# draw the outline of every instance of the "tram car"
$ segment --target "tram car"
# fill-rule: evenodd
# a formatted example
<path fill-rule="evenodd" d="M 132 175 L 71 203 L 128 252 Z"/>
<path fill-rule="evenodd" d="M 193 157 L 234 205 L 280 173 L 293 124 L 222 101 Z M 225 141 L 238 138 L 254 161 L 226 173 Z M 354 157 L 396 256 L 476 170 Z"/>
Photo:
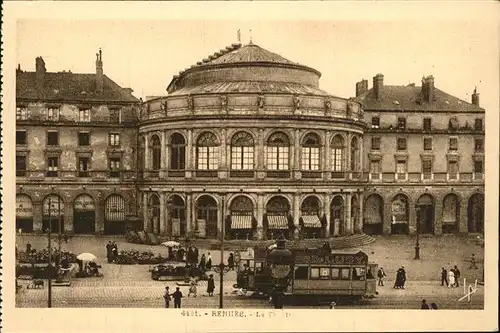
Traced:
<path fill-rule="evenodd" d="M 241 289 L 269 295 L 278 287 L 287 298 L 292 298 L 297 301 L 311 299 L 318 301 L 334 301 L 338 303 L 346 300 L 357 301 L 363 298 L 372 298 L 377 295 L 376 286 L 376 274 L 379 266 L 374 263 L 369 263 L 367 254 L 361 251 L 353 252 L 326 252 L 322 249 L 290 249 L 292 257 L 289 265 L 285 265 L 280 270 L 281 278 L 276 278 L 275 274 L 277 265 L 272 263 L 268 260 L 270 249 L 255 249 L 255 255 L 251 258 L 242 259 L 238 268 L 238 280 L 237 287 Z M 284 279 L 283 271 L 287 275 Z"/>

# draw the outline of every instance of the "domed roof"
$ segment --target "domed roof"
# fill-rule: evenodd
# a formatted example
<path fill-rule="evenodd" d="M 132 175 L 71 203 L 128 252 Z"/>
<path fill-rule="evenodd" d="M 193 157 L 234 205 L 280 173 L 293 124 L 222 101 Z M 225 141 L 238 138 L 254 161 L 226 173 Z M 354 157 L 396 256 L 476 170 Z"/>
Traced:
<path fill-rule="evenodd" d="M 276 63 L 285 64 L 297 64 L 277 54 L 264 49 L 256 44 L 250 43 L 232 52 L 224 54 L 223 55 L 203 64 L 202 66 L 207 65 L 218 64 L 237 63 L 260 62 Z"/>

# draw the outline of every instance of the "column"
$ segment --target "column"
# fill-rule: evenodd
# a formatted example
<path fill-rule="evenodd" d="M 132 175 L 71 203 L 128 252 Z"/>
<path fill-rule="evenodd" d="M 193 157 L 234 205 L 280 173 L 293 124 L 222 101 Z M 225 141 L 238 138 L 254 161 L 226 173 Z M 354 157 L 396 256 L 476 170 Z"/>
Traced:
<path fill-rule="evenodd" d="M 347 179 L 351 179 L 351 172 L 354 170 L 351 170 L 351 141 L 352 137 L 349 133 L 346 138 L 347 140 L 345 147 L 345 159 L 346 167 L 345 165 L 346 177 Z"/>
<path fill-rule="evenodd" d="M 416 234 L 417 230 L 417 220 L 418 218 L 416 210 L 417 210 L 417 206 L 410 203 L 408 205 L 409 212 L 408 213 L 409 222 L 408 220 L 409 233 L 413 235 L 414 234 Z M 423 222 L 420 216 L 420 220 L 421 224 Z M 392 214 L 391 216 L 391 221 L 392 219 Z M 423 213 L 422 211 L 421 214 Z"/>
<path fill-rule="evenodd" d="M 301 179 L 301 175 L 300 156 L 300 130 L 296 129 L 294 132 L 294 160 L 293 164 L 294 176 L 293 174 L 294 179 Z"/>
<path fill-rule="evenodd" d="M 168 161 L 166 145 L 167 145 L 166 140 L 166 134 L 163 130 L 161 133 L 161 147 L 160 172 L 159 176 L 160 178 L 164 178 L 165 177 L 167 173 L 167 169 Z"/>
<path fill-rule="evenodd" d="M 259 128 L 258 131 L 257 143 L 256 152 L 256 161 L 255 165 L 257 166 L 257 178 L 261 179 L 265 178 L 265 148 L 263 128 Z"/>
<path fill-rule="evenodd" d="M 262 240 L 264 237 L 263 218 L 264 220 L 264 195 L 259 193 L 257 196 L 257 215 L 256 213 L 257 225 L 256 236 L 257 240 Z"/>
<path fill-rule="evenodd" d="M 462 195 L 462 199 L 459 202 L 460 211 L 459 220 L 459 232 L 462 233 L 468 233 L 468 204 L 467 200 L 464 199 L 466 195 Z"/>
<path fill-rule="evenodd" d="M 299 235 L 300 229 L 299 223 L 300 221 L 300 199 L 301 195 L 300 192 L 298 192 L 293 194 L 293 221 L 295 228 L 296 232 L 295 230 L 294 238 L 297 239 Z"/>
<path fill-rule="evenodd" d="M 226 129 L 222 129 L 220 133 L 220 136 L 221 140 L 219 150 L 220 148 L 219 159 L 219 178 L 227 178 L 227 173 L 228 167 L 227 158 L 228 154 L 227 147 L 228 147 L 226 137 Z"/>
<path fill-rule="evenodd" d="M 104 232 L 104 223 L 105 215 L 104 217 L 105 207 L 105 202 L 100 200 L 96 200 L 95 203 L 95 224 L 96 230 L 95 230 L 97 234 L 103 234 Z M 135 205 L 135 201 L 134 199 L 134 203 Z"/>
<path fill-rule="evenodd" d="M 331 179 L 331 158 L 330 137 L 330 133 L 329 131 L 325 131 L 325 133 L 323 137 L 324 138 L 323 165 L 323 169 L 324 175 L 323 179 L 327 180 Z"/>
<path fill-rule="evenodd" d="M 193 220 L 192 203 L 192 196 L 190 193 L 186 193 L 185 197 L 186 207 L 185 205 L 186 225 L 186 232 L 189 238 L 193 234 L 195 234 L 190 231 L 195 231 L 196 227 L 196 225 L 195 220 Z"/>
<path fill-rule="evenodd" d="M 165 204 L 166 199 L 166 195 L 162 190 L 160 193 L 160 215 L 159 219 L 160 229 L 160 234 L 162 235 L 166 234 L 167 228 L 168 211 L 168 209 Z"/>
<path fill-rule="evenodd" d="M 356 233 L 363 233 L 363 218 L 364 204 L 363 202 L 364 198 L 362 194 L 360 192 L 358 195 L 358 211 L 357 224 L 355 227 Z"/>
<path fill-rule="evenodd" d="M 74 225 L 73 218 L 74 217 L 73 210 L 73 202 L 67 202 L 64 208 L 64 215 L 63 226 L 64 224 L 63 230 L 67 231 L 69 233 L 73 233 L 74 229 Z"/>
<path fill-rule="evenodd" d="M 150 170 L 150 153 L 149 148 L 150 150 L 149 143 L 149 138 L 147 134 L 146 133 L 144 137 L 145 139 L 145 152 L 144 157 L 145 159 L 144 164 L 146 171 L 148 171 Z M 148 172 L 146 172 L 145 176 L 147 177 L 148 176 Z"/>
<path fill-rule="evenodd" d="M 187 137 L 186 158 L 186 178 L 190 178 L 192 177 L 193 163 L 193 137 L 192 130 L 188 128 L 187 133 Z"/>
<path fill-rule="evenodd" d="M 42 227 L 42 217 L 43 213 L 42 206 L 42 202 L 38 201 L 37 202 L 33 201 L 33 231 L 36 232 L 43 232 Z"/>
<path fill-rule="evenodd" d="M 345 204 L 345 214 L 344 229 L 344 234 L 341 234 L 341 236 L 344 236 L 352 234 L 353 228 L 352 229 L 351 210 L 351 199 L 352 195 L 353 194 L 349 193 L 344 197 L 346 197 Z"/>
<path fill-rule="evenodd" d="M 442 221 L 443 207 L 442 200 L 435 200 L 434 213 L 434 234 L 437 235 L 441 235 L 442 233 Z"/>
<path fill-rule="evenodd" d="M 330 209 L 331 197 L 329 193 L 325 193 L 324 195 L 323 204 L 323 211 L 324 217 L 326 221 L 326 226 L 324 231 L 325 235 L 325 238 L 329 238 L 330 232 Z"/>
<path fill-rule="evenodd" d="M 217 238 L 220 239 L 223 235 L 222 233 L 223 229 L 225 210 L 225 194 L 221 194 L 219 198 L 220 199 L 218 207 L 219 207 L 218 211 L 217 212 Z"/>
<path fill-rule="evenodd" d="M 143 212 L 144 230 L 146 231 L 150 230 L 150 226 L 151 222 L 149 218 L 148 205 L 148 197 L 146 192 L 144 192 L 143 195 Z"/>
<path fill-rule="evenodd" d="M 383 234 L 386 235 L 390 235 L 391 233 L 392 210 L 392 203 L 391 198 L 384 198 L 383 219 L 382 223 L 383 225 Z"/>

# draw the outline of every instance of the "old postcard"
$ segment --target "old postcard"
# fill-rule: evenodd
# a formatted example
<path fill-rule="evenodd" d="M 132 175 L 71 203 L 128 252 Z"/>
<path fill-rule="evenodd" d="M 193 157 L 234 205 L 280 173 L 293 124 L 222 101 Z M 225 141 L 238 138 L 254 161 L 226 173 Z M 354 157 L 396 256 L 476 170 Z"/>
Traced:
<path fill-rule="evenodd" d="M 499 65 L 498 6 L 494 3 L 205 2 L 9 2 L 4 5 L 2 72 L 2 284 L 2 324 L 5 332 L 139 332 L 334 331 L 497 330 L 498 259 Z"/>

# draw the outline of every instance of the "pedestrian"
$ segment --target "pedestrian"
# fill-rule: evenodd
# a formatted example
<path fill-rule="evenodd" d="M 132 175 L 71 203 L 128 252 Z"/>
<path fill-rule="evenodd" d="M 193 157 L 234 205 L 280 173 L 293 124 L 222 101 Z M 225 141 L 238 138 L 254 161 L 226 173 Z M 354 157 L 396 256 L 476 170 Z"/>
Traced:
<path fill-rule="evenodd" d="M 212 260 L 210 252 L 208 252 L 206 264 L 206 268 L 207 270 L 211 270 L 212 266 Z"/>
<path fill-rule="evenodd" d="M 202 254 L 199 264 L 200 269 L 203 271 L 205 271 L 206 267 L 206 258 L 205 254 Z"/>
<path fill-rule="evenodd" d="M 447 287 L 448 286 L 447 271 L 444 267 L 442 267 L 441 274 L 441 286 L 444 286 L 445 283 Z"/>
<path fill-rule="evenodd" d="M 430 307 L 432 311 L 433 310 L 437 310 L 438 308 L 436 303 L 431 303 Z"/>
<path fill-rule="evenodd" d="M 171 299 L 171 296 L 169 291 L 169 287 L 167 285 L 165 288 L 165 293 L 163 297 L 164 297 L 165 303 L 165 308 L 169 308 L 170 303 Z"/>
<path fill-rule="evenodd" d="M 230 270 L 234 270 L 234 256 L 232 252 L 229 255 L 228 262 L 228 266 Z"/>
<path fill-rule="evenodd" d="M 30 242 L 28 241 L 26 245 L 26 253 L 27 255 L 31 253 L 32 246 Z"/>
<path fill-rule="evenodd" d="M 111 241 L 107 241 L 109 242 L 106 245 L 107 257 L 108 263 L 111 263 L 112 261 L 112 248 L 113 246 Z"/>
<path fill-rule="evenodd" d="M 425 299 L 423 299 L 421 304 L 421 308 L 419 309 L 427 309 L 427 310 L 429 309 L 429 305 L 427 304 Z"/>
<path fill-rule="evenodd" d="M 276 286 L 273 292 L 272 297 L 272 301 L 275 309 L 283 309 L 284 301 L 284 295 L 282 291 Z"/>
<path fill-rule="evenodd" d="M 118 249 L 117 245 L 113 240 L 112 245 L 112 260 L 114 263 L 117 259 L 118 253 Z"/>
<path fill-rule="evenodd" d="M 188 294 L 188 296 L 189 298 L 192 293 L 194 296 L 195 297 L 197 297 L 197 282 L 195 278 L 191 278 L 190 281 L 190 286 Z"/>
<path fill-rule="evenodd" d="M 455 282 L 455 286 L 458 287 L 459 287 L 459 281 L 460 275 L 461 277 L 460 271 L 456 265 L 454 267 Z"/>
<path fill-rule="evenodd" d="M 448 287 L 452 287 L 452 288 L 456 286 L 455 283 L 455 276 L 454 269 L 450 269 L 448 273 L 448 283 L 449 281 Z"/>
<path fill-rule="evenodd" d="M 404 289 L 405 289 L 404 284 L 405 286 L 406 278 L 406 272 L 404 266 L 401 266 L 401 273 L 402 279 L 401 288 Z"/>
<path fill-rule="evenodd" d="M 194 250 L 194 259 L 193 259 L 195 263 L 197 263 L 199 258 L 199 252 L 197 247 L 195 245 Z"/>
<path fill-rule="evenodd" d="M 380 267 L 377 273 L 378 281 L 378 286 L 384 286 L 383 279 L 384 281 L 384 277 L 386 277 L 386 274 L 382 267 Z"/>
<path fill-rule="evenodd" d="M 207 282 L 207 290 L 208 296 L 213 296 L 213 293 L 215 289 L 215 282 L 213 276 L 213 274 L 210 274 L 208 279 Z"/>
<path fill-rule="evenodd" d="M 475 256 L 475 255 L 476 254 L 472 253 L 470 262 L 470 266 L 469 269 L 477 269 L 476 261 Z"/>
<path fill-rule="evenodd" d="M 69 236 L 65 233 L 63 237 L 66 244 L 67 243 L 68 243 Z"/>
<path fill-rule="evenodd" d="M 179 287 L 176 287 L 176 291 L 172 294 L 172 296 L 174 300 L 174 308 L 181 308 L 181 300 L 183 296 L 181 291 Z"/>

